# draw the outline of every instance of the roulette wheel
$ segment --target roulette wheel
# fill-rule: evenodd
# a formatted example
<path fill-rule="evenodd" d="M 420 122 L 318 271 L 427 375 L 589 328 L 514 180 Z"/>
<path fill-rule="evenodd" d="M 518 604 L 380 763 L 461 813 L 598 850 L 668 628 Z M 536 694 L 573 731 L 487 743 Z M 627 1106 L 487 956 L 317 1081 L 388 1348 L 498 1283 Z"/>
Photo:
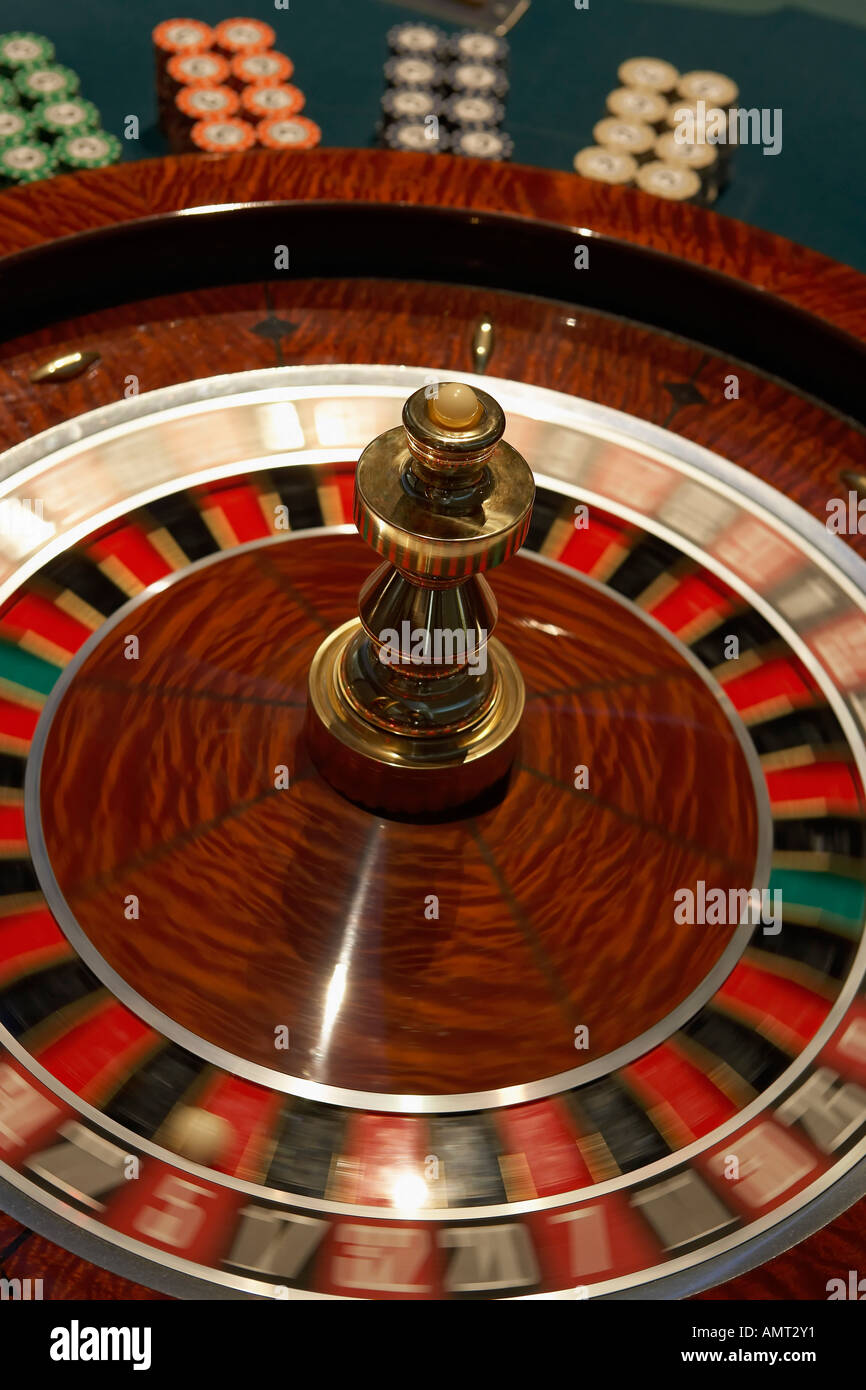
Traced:
<path fill-rule="evenodd" d="M 0 1184 L 6 1277 L 42 1270 L 51 1297 L 370 1298 L 376 1299 L 826 1297 L 827 1280 L 857 1266 L 866 1191 L 866 1003 L 863 992 L 866 571 L 860 513 L 866 284 L 852 269 L 700 209 L 545 171 L 405 152 L 319 150 L 169 158 L 56 179 L 0 196 L 4 338 L 0 368 L 0 782 Z M 418 674 L 408 650 L 418 633 L 457 644 Z"/>

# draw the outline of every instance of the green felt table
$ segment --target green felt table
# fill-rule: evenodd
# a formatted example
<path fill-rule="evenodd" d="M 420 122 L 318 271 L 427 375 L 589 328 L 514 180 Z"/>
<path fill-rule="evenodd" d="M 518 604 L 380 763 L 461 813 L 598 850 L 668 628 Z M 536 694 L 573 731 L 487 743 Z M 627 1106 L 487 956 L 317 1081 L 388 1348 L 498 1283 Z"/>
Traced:
<path fill-rule="evenodd" d="M 681 69 L 710 68 L 730 74 L 740 85 L 742 106 L 782 110 L 782 152 L 770 157 L 754 146 L 738 150 L 732 182 L 717 204 L 728 215 L 776 232 L 865 270 L 863 84 L 866 71 L 866 3 L 862 0 L 801 0 L 784 6 L 776 0 L 588 0 L 588 9 L 576 9 L 573 0 L 536 0 L 510 33 L 512 63 L 506 126 L 514 140 L 516 162 L 570 170 L 576 150 L 587 144 L 623 58 L 645 54 L 667 58 Z M 424 11 L 379 0 L 288 0 L 288 8 L 277 8 L 273 0 L 244 0 L 237 10 L 221 0 L 182 0 L 179 10 L 169 10 L 163 0 L 90 0 L 84 9 L 61 0 L 3 0 L 0 28 L 42 31 L 54 41 L 59 60 L 80 72 L 83 93 L 99 106 L 107 128 L 122 136 L 127 115 L 139 116 L 140 138 L 124 141 L 124 159 L 150 157 L 166 150 L 157 126 L 150 31 L 161 20 L 183 14 L 215 23 L 238 12 L 269 20 L 277 32 L 277 46 L 295 60 L 295 80 L 307 95 L 307 112 L 322 128 L 324 145 L 358 147 L 374 144 L 389 26 Z M 466 5 L 467 25 L 473 24 L 473 6 Z"/>

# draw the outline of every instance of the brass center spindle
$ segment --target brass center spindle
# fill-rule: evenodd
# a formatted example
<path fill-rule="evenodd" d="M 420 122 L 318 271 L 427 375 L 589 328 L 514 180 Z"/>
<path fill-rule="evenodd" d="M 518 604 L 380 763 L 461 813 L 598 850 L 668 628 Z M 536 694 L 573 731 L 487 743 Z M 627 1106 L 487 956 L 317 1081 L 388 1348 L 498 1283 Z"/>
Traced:
<path fill-rule="evenodd" d="M 323 776 L 345 795 L 370 807 L 400 813 L 437 812 L 472 800 L 505 775 L 513 759 L 525 692 L 518 667 L 506 649 L 491 636 L 497 617 L 496 600 L 482 572 L 502 563 L 520 547 L 528 529 L 534 494 L 532 475 L 523 458 L 503 440 L 504 414 L 492 396 L 458 383 L 447 383 L 415 392 L 404 405 L 403 425 L 379 435 L 363 452 L 356 471 L 354 515 L 360 534 L 384 560 L 361 588 L 358 617 L 334 632 L 320 647 L 310 669 L 307 735 L 312 756 Z"/>

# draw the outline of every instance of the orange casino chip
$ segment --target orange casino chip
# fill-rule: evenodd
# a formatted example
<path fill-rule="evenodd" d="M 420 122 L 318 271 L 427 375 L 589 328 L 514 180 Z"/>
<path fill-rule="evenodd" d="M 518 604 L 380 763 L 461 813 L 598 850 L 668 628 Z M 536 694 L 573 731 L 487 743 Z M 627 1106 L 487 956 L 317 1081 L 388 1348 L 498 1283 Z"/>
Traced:
<path fill-rule="evenodd" d="M 279 117 L 284 118 L 294 116 L 302 110 L 305 104 L 305 95 L 300 89 L 292 85 L 287 84 L 281 86 L 249 87 L 244 90 L 241 97 L 241 103 L 244 117 L 257 122 Z"/>
<path fill-rule="evenodd" d="M 189 56 L 205 54 L 213 42 L 213 31 L 210 26 L 197 20 L 185 19 L 169 19 L 156 26 L 152 32 L 155 58 L 156 90 L 160 114 L 160 124 L 164 131 L 170 118 L 169 111 L 171 98 L 177 89 L 177 83 L 168 74 L 168 64 L 175 57 L 182 55 Z"/>
<path fill-rule="evenodd" d="M 224 119 L 219 118 L 197 122 L 192 128 L 190 137 L 193 148 L 198 151 L 210 153 L 229 153 L 245 151 L 253 147 L 256 142 L 256 130 L 252 125 L 241 119 Z"/>
<path fill-rule="evenodd" d="M 213 87 L 225 85 L 229 79 L 230 71 L 229 63 L 222 55 L 210 52 L 192 54 L 188 53 L 177 54 L 168 61 L 166 71 L 174 87 L 179 88 L 208 86 Z"/>
<path fill-rule="evenodd" d="M 314 122 L 302 116 L 293 116 L 288 118 L 274 117 L 261 121 L 257 128 L 258 141 L 261 146 L 273 150 L 286 149 L 307 150 L 316 147 L 321 141 L 321 130 Z"/>
<path fill-rule="evenodd" d="M 210 26 L 199 21 L 190 19 L 169 19 L 156 26 L 152 32 L 153 43 L 157 51 L 165 59 L 172 55 L 183 53 L 203 53 L 213 45 L 214 33 Z"/>
<path fill-rule="evenodd" d="M 214 33 L 214 45 L 222 52 L 230 56 L 263 52 L 271 48 L 275 41 L 275 33 L 271 26 L 259 20 L 248 18 L 233 18 L 221 22 L 216 27 Z"/>
<path fill-rule="evenodd" d="M 238 95 L 234 90 L 226 86 L 185 88 L 179 93 L 176 100 L 176 106 L 183 116 L 194 122 L 206 120 L 221 120 L 233 117 L 238 113 L 240 103 Z"/>
<path fill-rule="evenodd" d="M 290 57 L 272 50 L 267 52 L 243 53 L 234 58 L 231 63 L 231 76 L 234 83 L 239 86 L 278 86 L 289 82 L 294 71 L 294 65 Z"/>

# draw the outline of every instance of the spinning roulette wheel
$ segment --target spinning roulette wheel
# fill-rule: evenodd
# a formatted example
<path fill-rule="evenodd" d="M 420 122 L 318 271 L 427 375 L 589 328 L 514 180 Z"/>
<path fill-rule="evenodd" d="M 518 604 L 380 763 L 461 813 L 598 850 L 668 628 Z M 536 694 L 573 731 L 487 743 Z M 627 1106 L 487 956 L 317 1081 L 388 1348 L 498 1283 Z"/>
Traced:
<path fill-rule="evenodd" d="M 154 161 L 56 180 L 0 197 L 5 346 L 0 361 L 3 493 L 0 545 L 0 1204 L 8 1214 L 3 1273 L 44 1272 L 50 1296 L 478 1298 L 726 1296 L 825 1297 L 826 1280 L 856 1266 L 866 1186 L 866 1000 L 863 993 L 866 568 L 856 522 L 864 443 L 859 427 L 866 284 L 853 270 L 703 211 L 540 171 L 399 153 L 320 151 Z M 415 632 L 457 643 L 432 669 L 412 669 Z M 826 528 L 827 501 L 839 497 L 856 523 L 844 537 Z"/>

